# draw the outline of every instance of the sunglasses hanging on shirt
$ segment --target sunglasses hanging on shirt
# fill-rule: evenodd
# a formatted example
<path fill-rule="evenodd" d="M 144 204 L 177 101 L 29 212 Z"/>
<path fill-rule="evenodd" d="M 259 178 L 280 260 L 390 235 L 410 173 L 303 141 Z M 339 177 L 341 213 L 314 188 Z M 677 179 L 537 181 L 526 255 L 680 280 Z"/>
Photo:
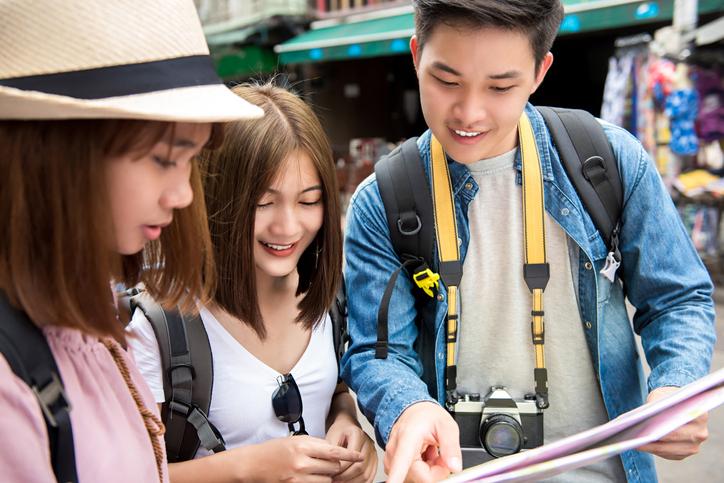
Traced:
<path fill-rule="evenodd" d="M 301 394 L 297 385 L 291 373 L 284 375 L 277 376 L 277 382 L 279 386 L 272 395 L 272 404 L 276 417 L 281 421 L 287 423 L 291 435 L 308 435 L 305 429 L 304 421 L 302 415 L 303 410 Z M 294 426 L 298 421 L 300 429 L 296 430 Z"/>

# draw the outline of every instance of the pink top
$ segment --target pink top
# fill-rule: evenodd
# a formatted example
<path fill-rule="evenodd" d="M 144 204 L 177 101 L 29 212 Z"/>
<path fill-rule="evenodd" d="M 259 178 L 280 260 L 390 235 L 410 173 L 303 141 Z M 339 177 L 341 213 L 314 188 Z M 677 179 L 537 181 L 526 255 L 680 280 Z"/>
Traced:
<path fill-rule="evenodd" d="M 53 353 L 65 386 L 66 394 L 72 406 L 71 417 L 78 477 L 80 482 L 158 482 L 158 476 L 152 445 L 141 415 L 110 353 L 99 340 L 74 329 L 48 327 L 43 330 Z M 40 409 L 32 392 L 11 370 L 6 360 L 0 355 L 0 479 L 4 482 L 54 482 L 45 423 Z M 131 375 L 147 408 L 158 414 L 156 403 L 129 355 L 123 352 Z M 164 469 L 163 481 L 168 483 L 168 471 Z"/>

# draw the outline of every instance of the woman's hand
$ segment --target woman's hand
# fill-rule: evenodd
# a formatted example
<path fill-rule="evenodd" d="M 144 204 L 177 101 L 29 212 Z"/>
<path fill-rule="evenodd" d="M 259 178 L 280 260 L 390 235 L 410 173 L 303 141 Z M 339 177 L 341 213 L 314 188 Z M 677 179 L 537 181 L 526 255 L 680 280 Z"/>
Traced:
<path fill-rule="evenodd" d="M 248 451 L 244 466 L 239 469 L 245 473 L 241 479 L 245 481 L 292 482 L 333 482 L 333 476 L 338 474 L 343 467 L 362 462 L 364 457 L 359 451 L 332 444 L 324 440 L 308 436 L 292 436 L 284 438 L 278 438 L 259 444 L 238 449 Z M 228 456 L 233 457 L 234 450 L 230 450 Z M 255 474 L 248 474 L 251 469 Z"/>
<path fill-rule="evenodd" d="M 371 439 L 361 428 L 356 421 L 345 414 L 340 414 L 328 430 L 326 440 L 331 444 L 358 451 L 362 454 L 363 460 L 356 462 L 342 462 L 339 472 L 333 476 L 333 481 L 340 482 L 368 483 L 373 481 L 377 467 L 377 455 L 374 443 Z"/>

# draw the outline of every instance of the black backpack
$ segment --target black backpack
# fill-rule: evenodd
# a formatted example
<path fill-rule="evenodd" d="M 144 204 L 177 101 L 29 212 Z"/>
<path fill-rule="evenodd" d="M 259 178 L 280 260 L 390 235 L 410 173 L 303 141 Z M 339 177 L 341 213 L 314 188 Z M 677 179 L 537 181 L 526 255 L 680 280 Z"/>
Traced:
<path fill-rule="evenodd" d="M 399 271 L 405 270 L 411 278 L 419 281 L 437 269 L 437 262 L 434 258 L 435 232 L 432 196 L 415 138 L 411 138 L 375 164 L 375 174 L 385 210 L 392 244 L 401 262 L 400 266 L 390 277 L 378 311 L 376 358 L 383 359 L 388 356 L 388 308 Z M 575 188 L 584 206 L 606 243 L 617 264 L 621 259 L 618 247 L 618 237 L 623 206 L 623 191 L 615 157 L 601 125 L 590 113 L 580 110 L 545 107 L 538 107 L 549 129 L 569 179 Z M 421 359 L 424 374 L 435 374 L 435 299 L 421 289 L 414 291 L 419 333 L 415 348 Z M 435 397 L 437 393 L 437 383 L 433 377 L 425 377 L 429 393 Z"/>
<path fill-rule="evenodd" d="M 0 290 L 0 351 L 15 374 L 31 388 L 43 413 L 49 440 L 52 467 L 57 481 L 62 483 L 78 481 L 75 461 L 73 437 L 70 416 L 71 406 L 65 395 L 62 379 L 49 346 L 42 332 L 28 317 L 24 312 L 11 306 L 4 293 Z"/>
<path fill-rule="evenodd" d="M 119 305 L 125 306 L 131 315 L 139 308 L 150 322 L 159 345 L 161 357 L 165 401 L 162 405 L 161 417 L 166 428 L 165 439 L 168 461 L 173 463 L 192 459 L 201 446 L 214 453 L 225 451 L 225 443 L 221 434 L 208 419 L 213 385 L 213 357 L 204 325 L 199 315 L 185 315 L 177 310 L 165 310 L 142 289 L 132 288 L 121 293 Z M 335 353 L 338 366 L 348 340 L 346 320 L 347 312 L 343 283 L 329 312 L 332 322 Z"/>

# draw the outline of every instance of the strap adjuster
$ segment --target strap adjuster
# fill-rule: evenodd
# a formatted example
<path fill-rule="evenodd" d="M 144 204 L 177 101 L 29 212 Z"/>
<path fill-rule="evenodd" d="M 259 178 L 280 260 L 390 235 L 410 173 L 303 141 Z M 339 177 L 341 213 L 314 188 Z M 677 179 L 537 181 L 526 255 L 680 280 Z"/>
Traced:
<path fill-rule="evenodd" d="M 66 396 L 63 385 L 55 372 L 51 373 L 51 380 L 41 388 L 34 384 L 31 388 L 37 399 L 40 407 L 49 425 L 55 429 L 58 425 L 56 415 L 62 411 L 70 412 L 72 407 Z"/>
<path fill-rule="evenodd" d="M 542 323 L 543 325 L 543 329 L 540 334 L 536 334 L 534 322 L 531 322 L 531 327 L 532 341 L 534 345 L 543 345 L 545 341 L 545 334 L 544 323 Z"/>
<path fill-rule="evenodd" d="M 426 293 L 429 297 L 434 297 L 433 288 L 437 291 L 439 288 L 439 283 L 440 275 L 434 272 L 428 267 L 413 274 L 413 279 L 416 285 Z"/>

